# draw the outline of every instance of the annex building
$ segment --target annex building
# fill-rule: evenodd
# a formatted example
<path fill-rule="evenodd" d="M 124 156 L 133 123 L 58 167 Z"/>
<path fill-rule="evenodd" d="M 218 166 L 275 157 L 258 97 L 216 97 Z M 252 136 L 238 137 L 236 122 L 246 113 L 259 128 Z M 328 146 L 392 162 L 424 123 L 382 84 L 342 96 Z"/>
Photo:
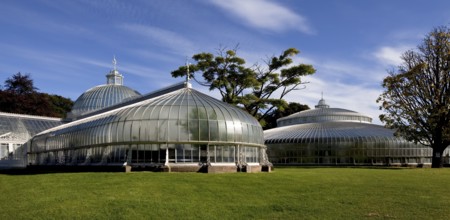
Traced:
<path fill-rule="evenodd" d="M 347 166 L 363 165 L 402 166 L 431 166 L 432 150 L 431 148 L 409 142 L 399 137 L 394 136 L 394 131 L 379 125 L 372 124 L 372 118 L 363 114 L 350 110 L 338 108 L 330 108 L 322 97 L 314 109 L 299 112 L 277 120 L 278 127 L 264 131 L 265 143 L 268 148 L 268 158 L 275 165 L 315 165 L 334 166 L 338 165 Z M 449 151 L 448 149 L 444 153 L 448 164 Z"/>
<path fill-rule="evenodd" d="M 0 167 L 21 167 L 25 166 L 24 155 L 26 155 L 26 150 L 23 146 L 26 142 L 30 140 L 33 136 L 42 131 L 62 124 L 62 120 L 60 118 L 56 118 L 37 116 L 7 113 L 0 112 Z"/>

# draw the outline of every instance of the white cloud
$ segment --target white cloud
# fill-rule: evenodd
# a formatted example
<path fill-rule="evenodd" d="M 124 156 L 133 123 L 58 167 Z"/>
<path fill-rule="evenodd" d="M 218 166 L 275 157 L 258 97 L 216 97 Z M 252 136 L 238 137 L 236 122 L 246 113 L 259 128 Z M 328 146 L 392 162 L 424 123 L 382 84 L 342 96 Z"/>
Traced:
<path fill-rule="evenodd" d="M 254 27 L 278 32 L 290 29 L 297 30 L 309 34 L 313 34 L 314 32 L 312 28 L 308 24 L 306 18 L 275 2 L 267 0 L 229 0 L 225 1 L 221 0 L 213 0 L 210 2 L 235 16 L 239 17 L 239 21 L 243 21 L 248 25 Z"/>
<path fill-rule="evenodd" d="M 402 63 L 402 59 L 401 58 L 402 54 L 413 47 L 404 45 L 400 46 L 396 46 L 396 47 L 385 46 L 380 48 L 373 53 L 373 56 L 382 64 L 386 66 L 398 66 Z"/>
<path fill-rule="evenodd" d="M 147 42 L 152 42 L 156 45 L 161 45 L 165 46 L 169 48 L 174 52 L 180 54 L 191 54 L 195 45 L 192 42 L 176 33 L 171 31 L 156 27 L 136 24 L 122 24 L 117 26 L 128 32 L 133 32 L 133 34 L 140 35 L 145 37 Z"/>
<path fill-rule="evenodd" d="M 350 81 L 359 83 L 360 82 L 364 83 L 365 82 L 378 83 L 382 81 L 386 74 L 386 68 L 381 66 L 368 66 L 361 63 L 339 60 L 335 59 L 331 60 L 327 58 L 321 58 L 313 57 L 315 58 L 300 55 L 293 60 L 296 65 L 300 63 L 313 65 L 313 67 L 317 70 L 315 75 L 324 79 L 339 81 Z"/>

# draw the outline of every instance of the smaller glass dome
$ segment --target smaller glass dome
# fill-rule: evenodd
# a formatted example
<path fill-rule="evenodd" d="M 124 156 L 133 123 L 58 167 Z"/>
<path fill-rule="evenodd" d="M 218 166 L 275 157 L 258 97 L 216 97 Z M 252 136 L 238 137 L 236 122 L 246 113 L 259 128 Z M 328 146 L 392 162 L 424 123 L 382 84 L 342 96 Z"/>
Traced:
<path fill-rule="evenodd" d="M 363 114 L 353 111 L 345 109 L 337 108 L 332 108 L 327 104 L 323 98 L 319 102 L 315 107 L 315 109 L 306 110 L 281 118 L 277 119 L 277 126 L 279 127 L 293 125 L 309 123 L 315 123 L 331 121 L 345 121 L 367 123 L 372 123 L 372 118 Z"/>
<path fill-rule="evenodd" d="M 395 137 L 393 130 L 387 129 L 382 126 L 373 124 L 354 122 L 344 122 L 328 121 L 330 122 L 316 123 L 307 123 L 289 126 L 280 127 L 267 130 L 264 133 L 266 144 L 279 143 L 312 143 L 335 144 L 341 142 L 352 142 L 363 141 L 370 142 L 389 141 L 393 143 L 396 142 L 405 142 L 405 140 Z"/>
<path fill-rule="evenodd" d="M 140 97 L 142 95 L 140 93 L 130 88 L 123 85 L 123 77 L 116 69 L 112 69 L 106 76 L 107 80 L 107 85 L 100 85 L 92 88 L 81 94 L 75 102 L 73 107 L 71 111 L 68 115 L 68 118 L 77 118 L 77 117 L 90 112 L 108 107 L 122 102 L 131 99 Z"/>

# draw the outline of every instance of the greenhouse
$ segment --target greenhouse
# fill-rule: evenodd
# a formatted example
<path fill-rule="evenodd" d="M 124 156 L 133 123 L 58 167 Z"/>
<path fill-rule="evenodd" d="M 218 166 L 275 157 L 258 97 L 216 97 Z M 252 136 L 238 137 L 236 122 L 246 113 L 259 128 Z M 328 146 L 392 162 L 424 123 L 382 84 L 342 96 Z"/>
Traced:
<path fill-rule="evenodd" d="M 337 108 L 330 108 L 322 98 L 314 109 L 299 112 L 277 120 L 278 127 L 264 131 L 265 142 L 269 159 L 274 165 L 378 165 L 401 166 L 427 166 L 431 165 L 432 148 L 414 144 L 394 135 L 394 131 L 379 125 L 371 124 L 372 119 L 368 116 L 349 110 Z"/>
<path fill-rule="evenodd" d="M 103 166 L 114 166 L 131 165 L 135 167 L 145 167 L 158 168 L 168 171 L 180 171 L 235 172 L 239 170 L 250 172 L 257 172 L 269 165 L 266 155 L 262 129 L 257 120 L 242 110 L 199 92 L 191 88 L 190 84 L 186 82 L 139 97 L 105 109 L 100 109 L 72 122 L 45 131 L 32 138 L 30 150 L 28 154 L 28 162 L 32 165 Z"/>
<path fill-rule="evenodd" d="M 25 161 L 26 149 L 21 146 L 36 134 L 42 131 L 62 124 L 61 119 L 57 118 L 17 114 L 0 112 L 0 167 L 10 167 L 25 166 Z"/>

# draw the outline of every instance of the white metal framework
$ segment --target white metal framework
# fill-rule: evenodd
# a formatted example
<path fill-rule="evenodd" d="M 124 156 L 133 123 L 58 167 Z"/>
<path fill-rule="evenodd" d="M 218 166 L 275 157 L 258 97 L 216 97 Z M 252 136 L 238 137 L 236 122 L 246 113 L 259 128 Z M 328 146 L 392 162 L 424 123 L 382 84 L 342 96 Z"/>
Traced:
<path fill-rule="evenodd" d="M 188 86 L 184 86 L 173 91 L 155 92 L 156 95 L 146 95 L 136 101 L 105 112 L 94 113 L 89 117 L 84 118 L 50 129 L 35 136 L 31 141 L 31 147 L 29 153 L 29 163 L 37 165 L 120 165 L 124 163 L 145 166 L 165 165 L 187 165 L 198 166 L 202 164 L 226 164 L 234 166 L 244 166 L 250 164 L 261 164 L 267 162 L 262 128 L 257 120 L 242 110 L 232 106 L 192 89 Z"/>

